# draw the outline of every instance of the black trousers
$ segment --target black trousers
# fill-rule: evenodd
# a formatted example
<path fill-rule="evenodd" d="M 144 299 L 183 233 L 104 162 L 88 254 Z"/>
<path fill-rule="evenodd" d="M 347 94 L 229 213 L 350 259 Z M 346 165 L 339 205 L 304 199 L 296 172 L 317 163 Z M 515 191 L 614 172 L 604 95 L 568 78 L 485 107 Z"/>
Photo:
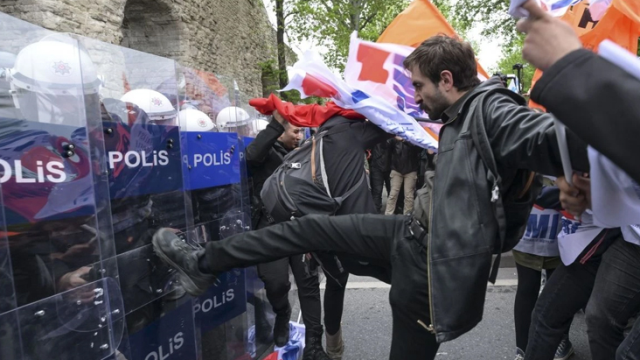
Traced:
<path fill-rule="evenodd" d="M 589 325 L 589 309 L 594 307 L 592 295 L 597 276 L 602 276 L 599 271 L 603 256 L 613 242 L 620 238 L 620 230 L 607 229 L 603 231 L 594 242 L 599 242 L 597 249 L 589 260 L 582 264 L 580 260 L 584 253 L 572 264 L 568 266 L 560 265 L 548 280 L 536 303 L 532 317 L 527 348 L 525 352 L 525 360 L 549 360 L 553 359 L 556 349 L 564 337 L 569 332 L 574 314 L 589 304 L 587 308 L 587 320 L 589 331 L 593 328 Z M 614 355 L 608 357 L 602 357 L 591 345 L 592 355 L 594 360 L 614 359 Z M 614 354 L 619 342 L 612 345 Z M 590 342 L 593 340 L 590 333 Z M 591 248 L 588 247 L 585 252 Z"/>
<path fill-rule="evenodd" d="M 290 312 L 291 308 L 288 297 L 291 286 L 289 279 L 289 267 L 291 268 L 298 290 L 298 294 L 302 316 L 308 336 L 321 336 L 322 332 L 320 291 L 319 286 L 319 280 L 317 274 L 309 272 L 303 260 L 303 255 L 297 255 L 270 262 L 257 265 L 259 275 L 261 279 L 265 284 L 266 295 L 275 313 L 279 315 L 285 316 Z"/>
<path fill-rule="evenodd" d="M 595 280 L 593 291 L 586 309 L 586 321 L 590 348 L 593 360 L 609 359 L 624 360 L 635 360 L 640 359 L 640 326 L 635 326 L 630 335 L 625 338 L 624 331 L 629 319 L 637 315 L 640 311 L 640 268 L 637 263 L 640 258 L 640 246 L 628 242 L 619 237 L 605 252 Z"/>
<path fill-rule="evenodd" d="M 311 215 L 300 219 L 271 226 L 264 229 L 235 235 L 221 241 L 206 243 L 206 259 L 214 272 L 222 272 L 233 268 L 251 266 L 285 257 L 312 252 L 331 252 L 339 255 L 354 256 L 371 260 L 371 264 L 386 264 L 381 271 L 391 270 L 391 287 L 389 297 L 393 319 L 393 332 L 390 356 L 391 360 L 419 359 L 423 360 L 434 359 L 439 346 L 433 334 L 428 331 L 423 324 L 429 324 L 429 316 L 427 266 L 426 261 L 427 257 L 426 246 L 418 241 L 409 231 L 407 217 L 401 216 L 369 215 L 323 216 Z"/>
<path fill-rule="evenodd" d="M 371 189 L 372 195 L 377 212 L 381 214 L 382 208 L 382 200 L 383 188 L 384 186 L 389 194 L 390 188 L 390 171 L 382 171 L 371 167 L 370 173 L 370 177 Z"/>
<path fill-rule="evenodd" d="M 532 314 L 539 295 L 541 284 L 542 271 L 532 269 L 516 263 L 518 282 L 514 307 L 514 317 L 516 337 L 516 346 L 524 352 L 527 347 Z M 552 276 L 554 269 L 546 269 L 547 279 Z"/>

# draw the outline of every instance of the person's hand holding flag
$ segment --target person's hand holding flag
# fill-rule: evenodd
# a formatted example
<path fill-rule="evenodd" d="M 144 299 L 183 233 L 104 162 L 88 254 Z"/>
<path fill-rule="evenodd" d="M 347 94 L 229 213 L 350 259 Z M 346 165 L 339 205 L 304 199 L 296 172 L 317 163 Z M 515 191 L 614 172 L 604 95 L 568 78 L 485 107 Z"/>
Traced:
<path fill-rule="evenodd" d="M 538 5 L 536 0 L 528 0 L 522 6 L 529 14 L 528 18 L 520 20 L 517 25 L 517 29 L 521 32 L 527 34 L 523 48 L 523 58 L 540 70 L 545 71 L 563 57 L 576 50 L 582 48 L 582 43 L 570 25 L 559 18 L 554 17 L 545 11 Z"/>
<path fill-rule="evenodd" d="M 591 185 L 590 178 L 585 176 L 581 176 L 577 174 L 573 174 L 573 178 L 570 184 L 565 177 L 558 177 L 556 180 L 556 184 L 560 191 L 560 201 L 563 208 L 572 215 L 573 215 L 579 218 L 582 213 L 591 208 Z"/>

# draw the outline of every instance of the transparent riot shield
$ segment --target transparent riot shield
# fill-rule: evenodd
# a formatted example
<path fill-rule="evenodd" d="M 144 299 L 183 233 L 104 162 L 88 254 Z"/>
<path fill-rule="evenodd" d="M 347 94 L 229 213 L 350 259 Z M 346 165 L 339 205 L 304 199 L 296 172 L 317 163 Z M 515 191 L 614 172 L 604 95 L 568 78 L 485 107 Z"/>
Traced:
<path fill-rule="evenodd" d="M 106 175 L 99 163 L 104 147 L 102 138 L 90 139 L 89 134 L 100 129 L 99 76 L 95 65 L 77 40 L 69 36 L 53 33 L 0 13 L 0 105 L 0 185 L 2 213 L 0 228 L 0 351 L 3 359 L 103 359 L 115 354 L 124 329 L 121 293 L 102 262 L 109 255 L 104 251 L 112 240 Z"/>
<path fill-rule="evenodd" d="M 195 247 L 204 247 L 208 241 L 218 241 L 245 230 L 249 223 L 243 211 L 240 161 L 241 151 L 236 133 L 226 131 L 230 107 L 228 90 L 214 74 L 188 68 L 182 68 L 184 84 L 182 107 L 179 115 L 183 153 L 185 190 L 191 204 L 194 218 L 194 230 L 189 232 L 189 239 Z M 242 317 L 246 310 L 246 298 L 244 270 L 236 269 L 220 275 L 217 281 L 205 294 L 194 300 L 194 317 L 201 341 L 200 354 L 204 359 L 235 359 L 245 355 L 246 328 L 243 321 L 234 320 Z M 242 328 L 235 327 L 230 323 L 241 324 Z"/>
<path fill-rule="evenodd" d="M 93 135 L 104 140 L 104 152 L 99 163 L 107 170 L 112 226 L 112 256 L 102 262 L 116 274 L 124 304 L 127 335 L 120 348 L 120 357 L 127 359 L 164 359 L 170 354 L 176 358 L 191 359 L 195 349 L 191 300 L 179 285 L 175 270 L 164 263 L 154 254 L 151 241 L 157 230 L 164 227 L 176 229 L 181 237 L 193 224 L 191 212 L 186 210 L 182 169 L 180 135 L 177 117 L 179 108 L 177 64 L 172 60 L 86 38 L 78 37 L 102 76 L 100 115 L 102 131 Z"/>

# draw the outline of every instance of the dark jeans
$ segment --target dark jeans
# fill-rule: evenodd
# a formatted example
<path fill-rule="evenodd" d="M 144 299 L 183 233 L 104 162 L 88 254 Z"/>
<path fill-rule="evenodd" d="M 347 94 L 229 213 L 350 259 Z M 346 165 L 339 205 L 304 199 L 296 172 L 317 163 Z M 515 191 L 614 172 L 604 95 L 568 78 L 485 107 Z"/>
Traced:
<path fill-rule="evenodd" d="M 371 190 L 373 198 L 377 213 L 381 213 L 382 209 L 382 201 L 383 187 L 387 187 L 386 188 L 388 194 L 390 191 L 390 171 L 382 171 L 371 167 L 370 176 Z"/>
<path fill-rule="evenodd" d="M 638 263 L 640 259 L 640 246 L 629 243 L 620 238 L 613 243 L 602 257 L 602 261 L 595 280 L 594 290 L 589 301 L 586 311 L 586 319 L 588 328 L 589 342 L 593 360 L 614 359 L 619 360 L 640 359 L 639 329 L 637 325 L 622 346 L 624 338 L 624 330 L 630 318 L 636 315 L 640 309 L 640 267 Z"/>
<path fill-rule="evenodd" d="M 289 279 L 289 268 L 290 266 L 298 289 L 298 294 L 303 321 L 308 333 L 318 336 L 322 335 L 321 308 L 319 282 L 317 274 L 308 272 L 303 261 L 303 254 L 277 260 L 272 262 L 257 265 L 259 276 L 265 284 L 265 288 L 268 299 L 275 313 L 281 315 L 286 315 L 290 310 L 290 304 L 288 298 L 288 294 L 291 287 Z"/>
<path fill-rule="evenodd" d="M 541 284 L 541 278 L 542 272 L 535 269 L 532 269 L 516 263 L 518 283 L 514 307 L 514 317 L 516 337 L 516 347 L 524 351 L 527 347 L 532 314 L 535 307 L 536 302 L 538 298 Z M 554 269 L 546 269 L 547 279 L 552 276 Z"/>
<path fill-rule="evenodd" d="M 633 314 L 632 308 L 637 314 L 639 302 L 640 278 L 636 269 L 639 252 L 629 254 L 628 246 L 636 246 L 623 241 L 619 230 L 609 229 L 595 254 L 584 264 L 580 264 L 581 255 L 571 266 L 559 266 L 548 281 L 537 302 L 532 318 L 525 360 L 552 360 L 556 349 L 569 329 L 574 314 L 587 305 L 587 323 L 589 335 L 589 343 L 593 360 L 615 359 L 616 350 L 622 341 L 622 335 L 626 323 Z M 626 249 L 626 257 L 622 249 Z M 624 323 L 620 327 L 617 323 Z M 635 273 L 634 277 L 629 273 Z"/>
<path fill-rule="evenodd" d="M 640 320 L 636 320 L 635 324 L 632 330 L 627 337 L 619 347 L 616 353 L 616 360 L 640 360 Z"/>
<path fill-rule="evenodd" d="M 391 270 L 391 288 L 389 296 L 393 319 L 393 332 L 390 356 L 391 360 L 419 359 L 423 360 L 434 359 L 439 346 L 434 336 L 422 324 L 429 324 L 429 314 L 426 246 L 418 241 L 409 231 L 407 224 L 407 217 L 399 216 L 371 215 L 323 216 L 311 215 L 300 219 L 270 226 L 264 229 L 235 235 L 221 241 L 207 243 L 205 255 L 211 269 L 215 272 L 222 272 L 233 268 L 244 267 L 275 260 L 279 258 L 312 252 L 332 252 L 339 255 L 354 256 L 371 260 L 371 264 L 386 264 L 381 271 Z"/>

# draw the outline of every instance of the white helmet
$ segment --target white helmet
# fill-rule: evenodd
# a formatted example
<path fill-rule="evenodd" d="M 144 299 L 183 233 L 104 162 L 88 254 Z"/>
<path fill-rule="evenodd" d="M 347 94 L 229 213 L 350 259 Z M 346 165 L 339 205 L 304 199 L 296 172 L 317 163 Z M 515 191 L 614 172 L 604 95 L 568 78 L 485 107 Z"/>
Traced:
<path fill-rule="evenodd" d="M 66 35 L 60 34 L 54 34 L 23 48 L 16 57 L 14 67 L 8 71 L 7 79 L 10 83 L 14 103 L 21 111 L 26 118 L 34 121 L 56 123 L 76 123 L 82 120 L 75 111 L 69 111 L 69 106 L 77 105 L 83 107 L 85 103 L 83 96 L 97 96 L 101 84 L 96 68 L 88 54 L 82 49 L 78 47 L 77 41 Z"/>
<path fill-rule="evenodd" d="M 204 113 L 198 110 L 190 108 L 186 108 L 188 109 L 181 110 L 178 115 L 180 126 L 181 131 L 217 131 L 215 123 Z"/>
<path fill-rule="evenodd" d="M 28 45 L 20 51 L 16 58 L 14 67 L 10 70 L 11 82 L 12 86 L 34 92 L 61 95 L 95 94 L 99 92 L 100 82 L 96 69 L 90 57 L 85 51 L 78 48 L 77 41 L 67 36 L 59 34 L 59 35 L 47 37 L 38 42 Z"/>
<path fill-rule="evenodd" d="M 216 119 L 216 123 L 219 129 L 223 131 L 228 131 L 229 129 L 247 125 L 250 120 L 250 116 L 244 109 L 237 107 L 233 106 L 229 106 L 221 110 L 218 114 Z"/>
<path fill-rule="evenodd" d="M 156 91 L 148 89 L 136 89 L 128 92 L 119 100 L 135 104 L 147 113 L 150 121 L 173 121 L 176 117 L 176 111 L 167 97 Z"/>

